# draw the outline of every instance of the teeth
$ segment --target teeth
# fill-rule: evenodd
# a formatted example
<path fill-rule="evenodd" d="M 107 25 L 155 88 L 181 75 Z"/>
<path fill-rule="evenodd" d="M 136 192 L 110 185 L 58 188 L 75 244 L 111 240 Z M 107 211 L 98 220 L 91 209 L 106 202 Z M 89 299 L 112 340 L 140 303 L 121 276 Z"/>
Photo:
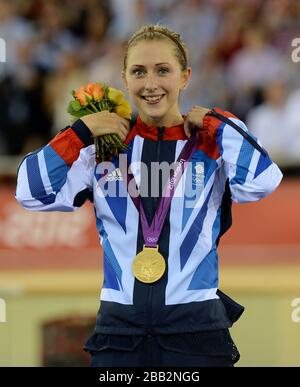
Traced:
<path fill-rule="evenodd" d="M 150 102 L 157 102 L 163 97 L 161 96 L 144 96 L 144 99 Z"/>

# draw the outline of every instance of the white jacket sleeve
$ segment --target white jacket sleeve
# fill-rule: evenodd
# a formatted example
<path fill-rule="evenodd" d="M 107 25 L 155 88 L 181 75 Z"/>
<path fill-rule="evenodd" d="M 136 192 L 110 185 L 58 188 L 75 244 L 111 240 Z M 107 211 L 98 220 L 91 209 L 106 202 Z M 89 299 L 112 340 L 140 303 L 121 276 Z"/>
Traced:
<path fill-rule="evenodd" d="M 247 202 L 259 200 L 274 191 L 279 184 L 283 176 L 279 168 L 270 158 L 265 150 L 262 152 L 258 150 L 234 128 L 232 126 L 213 117 L 209 120 L 210 130 L 215 130 L 219 150 L 229 182 L 233 202 Z M 228 118 L 251 136 L 253 142 L 261 146 L 257 139 L 249 132 L 245 124 L 239 119 L 227 112 L 224 112 L 219 109 L 214 109 L 220 114 Z"/>
<path fill-rule="evenodd" d="M 93 170 L 95 165 L 94 148 L 90 131 L 82 121 L 78 119 L 73 126 L 62 131 L 48 144 L 40 150 L 31 153 L 24 158 L 19 167 L 17 175 L 16 199 L 24 208 L 34 211 L 73 211 L 80 207 L 87 199 L 92 197 Z"/>

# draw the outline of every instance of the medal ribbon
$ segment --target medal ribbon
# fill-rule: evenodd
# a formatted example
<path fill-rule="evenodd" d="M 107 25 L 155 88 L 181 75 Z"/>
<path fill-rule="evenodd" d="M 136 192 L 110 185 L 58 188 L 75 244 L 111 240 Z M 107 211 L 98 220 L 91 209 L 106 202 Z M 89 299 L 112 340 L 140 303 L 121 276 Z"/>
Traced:
<path fill-rule="evenodd" d="M 151 225 L 149 226 L 140 196 L 135 197 L 131 195 L 129 185 L 132 180 L 135 182 L 136 188 L 137 186 L 133 174 L 128 170 L 124 172 L 124 166 L 122 166 L 120 162 L 120 168 L 123 175 L 127 174 L 127 190 L 135 206 L 140 214 L 143 235 L 146 247 L 156 247 L 166 216 L 177 186 L 187 166 L 187 163 L 190 159 L 197 146 L 199 137 L 197 132 L 192 134 L 180 153 L 176 161 L 176 168 L 171 170 L 170 176 L 163 190 L 162 196 L 159 201 L 158 207 L 155 212 Z"/>

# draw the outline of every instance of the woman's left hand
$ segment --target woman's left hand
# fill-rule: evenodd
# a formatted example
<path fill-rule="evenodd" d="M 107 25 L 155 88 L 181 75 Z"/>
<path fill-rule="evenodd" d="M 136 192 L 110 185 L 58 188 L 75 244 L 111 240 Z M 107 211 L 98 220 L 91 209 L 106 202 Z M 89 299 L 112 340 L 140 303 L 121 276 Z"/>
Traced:
<path fill-rule="evenodd" d="M 191 130 L 195 127 L 199 128 L 201 130 L 203 127 L 203 119 L 206 113 L 207 113 L 212 109 L 208 109 L 203 107 L 198 106 L 194 106 L 191 110 L 186 116 L 184 122 L 184 129 L 185 133 L 188 138 L 191 136 Z"/>

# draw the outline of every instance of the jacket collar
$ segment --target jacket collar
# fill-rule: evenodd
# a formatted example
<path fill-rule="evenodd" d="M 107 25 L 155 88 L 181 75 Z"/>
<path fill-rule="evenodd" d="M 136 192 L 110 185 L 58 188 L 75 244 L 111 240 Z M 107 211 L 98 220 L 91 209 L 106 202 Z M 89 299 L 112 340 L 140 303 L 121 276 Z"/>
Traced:
<path fill-rule="evenodd" d="M 158 141 L 158 138 L 159 128 L 154 126 L 148 126 L 144 123 L 140 117 L 139 115 L 134 126 L 134 130 L 135 129 L 137 134 L 144 138 L 156 141 Z M 163 135 L 163 140 L 187 140 L 187 138 L 184 131 L 184 127 L 183 124 L 181 124 L 176 126 L 170 127 L 162 127 Z"/>

